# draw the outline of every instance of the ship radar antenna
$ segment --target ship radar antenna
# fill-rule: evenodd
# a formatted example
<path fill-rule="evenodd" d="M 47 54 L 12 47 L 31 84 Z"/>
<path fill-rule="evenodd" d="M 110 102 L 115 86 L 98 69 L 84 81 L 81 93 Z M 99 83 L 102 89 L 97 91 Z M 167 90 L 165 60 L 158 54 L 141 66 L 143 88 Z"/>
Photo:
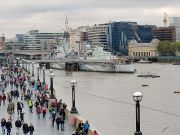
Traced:
<path fill-rule="evenodd" d="M 167 27 L 168 19 L 168 14 L 167 16 L 166 12 L 164 12 L 164 18 L 163 19 L 164 27 Z"/>

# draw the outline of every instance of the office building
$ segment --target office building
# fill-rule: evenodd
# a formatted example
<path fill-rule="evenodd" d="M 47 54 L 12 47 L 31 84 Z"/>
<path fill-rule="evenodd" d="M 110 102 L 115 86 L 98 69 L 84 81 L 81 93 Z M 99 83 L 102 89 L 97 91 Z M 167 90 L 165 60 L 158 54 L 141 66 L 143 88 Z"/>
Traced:
<path fill-rule="evenodd" d="M 90 43 L 93 49 L 95 46 L 100 46 L 105 48 L 103 49 L 107 49 L 107 32 L 108 24 L 95 24 L 95 25 L 89 28 L 88 31 L 88 40 Z"/>
<path fill-rule="evenodd" d="M 161 41 L 165 41 L 176 42 L 176 30 L 174 26 L 170 26 L 168 27 L 157 27 L 153 29 L 154 37 Z"/>
<path fill-rule="evenodd" d="M 180 17 L 172 17 L 170 22 L 170 26 L 174 26 L 176 30 L 176 41 L 180 41 Z"/>
<path fill-rule="evenodd" d="M 108 48 L 109 50 L 115 54 L 126 55 L 128 55 L 128 42 L 133 39 L 140 41 L 140 39 L 137 33 L 137 31 L 138 27 L 136 22 L 111 22 L 113 23 L 109 23 L 107 32 Z"/>
<path fill-rule="evenodd" d="M 84 51 L 85 45 L 87 44 L 88 40 L 88 36 L 87 29 L 89 29 L 89 27 L 87 26 L 82 26 L 80 27 L 79 27 L 75 29 L 71 29 L 70 32 L 70 46 L 77 52 L 83 53 Z"/>
<path fill-rule="evenodd" d="M 30 31 L 25 34 L 17 34 L 16 37 L 17 41 L 22 42 L 28 44 L 22 47 L 24 48 L 22 49 L 27 50 L 41 50 L 46 48 L 44 47 L 46 42 L 48 42 L 48 44 L 52 43 L 55 44 L 55 41 L 57 45 L 59 41 L 59 40 L 63 38 L 63 33 L 40 33 L 39 30 L 32 30 Z M 49 48 L 48 46 L 47 48 Z"/>
<path fill-rule="evenodd" d="M 154 37 L 153 30 L 155 27 L 154 25 L 138 25 L 137 33 L 139 37 L 139 41 L 143 43 L 147 43 L 151 42 Z"/>
<path fill-rule="evenodd" d="M 0 49 L 4 49 L 5 47 L 5 37 L 3 33 L 1 36 L 0 34 Z"/>

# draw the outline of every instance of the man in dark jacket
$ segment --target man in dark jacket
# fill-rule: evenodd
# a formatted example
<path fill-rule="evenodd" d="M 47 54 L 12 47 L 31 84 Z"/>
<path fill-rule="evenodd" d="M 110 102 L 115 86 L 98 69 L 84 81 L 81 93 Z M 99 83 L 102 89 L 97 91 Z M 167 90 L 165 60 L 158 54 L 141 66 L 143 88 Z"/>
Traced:
<path fill-rule="evenodd" d="M 7 123 L 6 121 L 6 123 L 7 135 L 10 135 L 12 126 L 12 124 L 9 118 Z"/>
<path fill-rule="evenodd" d="M 18 102 L 17 103 L 17 109 L 18 115 L 22 112 L 23 104 L 24 103 Z"/>
<path fill-rule="evenodd" d="M 25 135 L 29 132 L 29 128 L 27 123 L 24 123 L 23 126 L 23 132 Z"/>
<path fill-rule="evenodd" d="M 16 134 L 19 135 L 21 133 L 19 131 L 22 124 L 21 125 L 21 121 L 19 117 L 15 122 L 15 126 L 17 129 L 17 130 Z"/>
<path fill-rule="evenodd" d="M 33 135 L 34 129 L 34 127 L 32 123 L 31 123 L 29 127 L 29 129 L 30 135 Z"/>
<path fill-rule="evenodd" d="M 2 133 L 5 134 L 6 121 L 6 119 L 4 118 L 2 118 L 1 121 Z"/>

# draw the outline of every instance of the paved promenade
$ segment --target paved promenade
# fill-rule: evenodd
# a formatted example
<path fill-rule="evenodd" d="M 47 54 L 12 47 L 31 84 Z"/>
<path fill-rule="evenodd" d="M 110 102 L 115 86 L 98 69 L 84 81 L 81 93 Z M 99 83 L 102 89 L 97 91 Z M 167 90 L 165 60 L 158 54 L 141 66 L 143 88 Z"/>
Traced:
<path fill-rule="evenodd" d="M 12 116 L 12 130 L 11 135 L 15 135 L 16 130 L 15 125 L 15 120 L 17 120 L 17 115 L 18 117 L 16 106 L 17 101 L 19 100 L 19 101 L 23 102 L 24 106 L 23 111 L 25 113 L 24 118 L 24 122 L 27 122 L 28 124 L 33 123 L 35 129 L 34 134 L 35 135 L 72 135 L 73 131 L 75 130 L 73 126 L 70 123 L 69 125 L 67 120 L 65 120 L 65 131 L 57 130 L 56 127 L 56 123 L 54 128 L 53 126 L 52 128 L 51 123 L 51 119 L 49 119 L 49 113 L 47 109 L 47 113 L 46 116 L 43 120 L 42 113 L 40 119 L 38 119 L 36 112 L 35 107 L 33 107 L 33 113 L 29 113 L 29 108 L 27 104 L 27 101 L 21 100 L 20 101 L 20 96 L 18 100 L 13 100 L 13 101 L 15 104 L 15 112 Z M 5 106 L 3 105 L 0 106 L 0 120 L 2 117 L 6 117 L 4 118 L 8 119 L 8 115 L 7 110 L 8 102 L 7 100 Z M 9 92 L 10 91 L 10 87 L 9 84 L 5 91 L 5 93 Z M 22 127 L 20 131 L 21 133 L 21 135 L 23 134 L 22 131 Z M 0 134 L 2 134 L 2 132 L 0 129 Z M 31 89 L 33 89 L 29 87 L 29 86 L 27 87 Z"/>

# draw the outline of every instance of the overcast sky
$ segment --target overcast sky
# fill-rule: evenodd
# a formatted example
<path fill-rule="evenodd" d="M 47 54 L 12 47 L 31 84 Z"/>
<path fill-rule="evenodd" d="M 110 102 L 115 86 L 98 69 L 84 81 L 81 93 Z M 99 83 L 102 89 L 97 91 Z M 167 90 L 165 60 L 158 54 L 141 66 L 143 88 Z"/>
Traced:
<path fill-rule="evenodd" d="M 25 33 L 29 30 L 34 29 L 38 29 L 45 32 L 51 31 L 52 32 L 62 31 L 64 27 L 65 16 L 68 15 L 69 24 L 71 28 L 76 28 L 77 26 L 88 25 L 90 26 L 97 23 L 105 23 L 110 21 L 136 21 L 140 24 L 149 24 L 161 26 L 163 25 L 162 21 L 163 17 L 163 13 L 166 12 L 170 17 L 175 16 L 180 16 L 180 0 L 0 0 L 0 32 L 5 34 L 6 37 L 10 37 L 15 36 L 16 33 Z"/>

